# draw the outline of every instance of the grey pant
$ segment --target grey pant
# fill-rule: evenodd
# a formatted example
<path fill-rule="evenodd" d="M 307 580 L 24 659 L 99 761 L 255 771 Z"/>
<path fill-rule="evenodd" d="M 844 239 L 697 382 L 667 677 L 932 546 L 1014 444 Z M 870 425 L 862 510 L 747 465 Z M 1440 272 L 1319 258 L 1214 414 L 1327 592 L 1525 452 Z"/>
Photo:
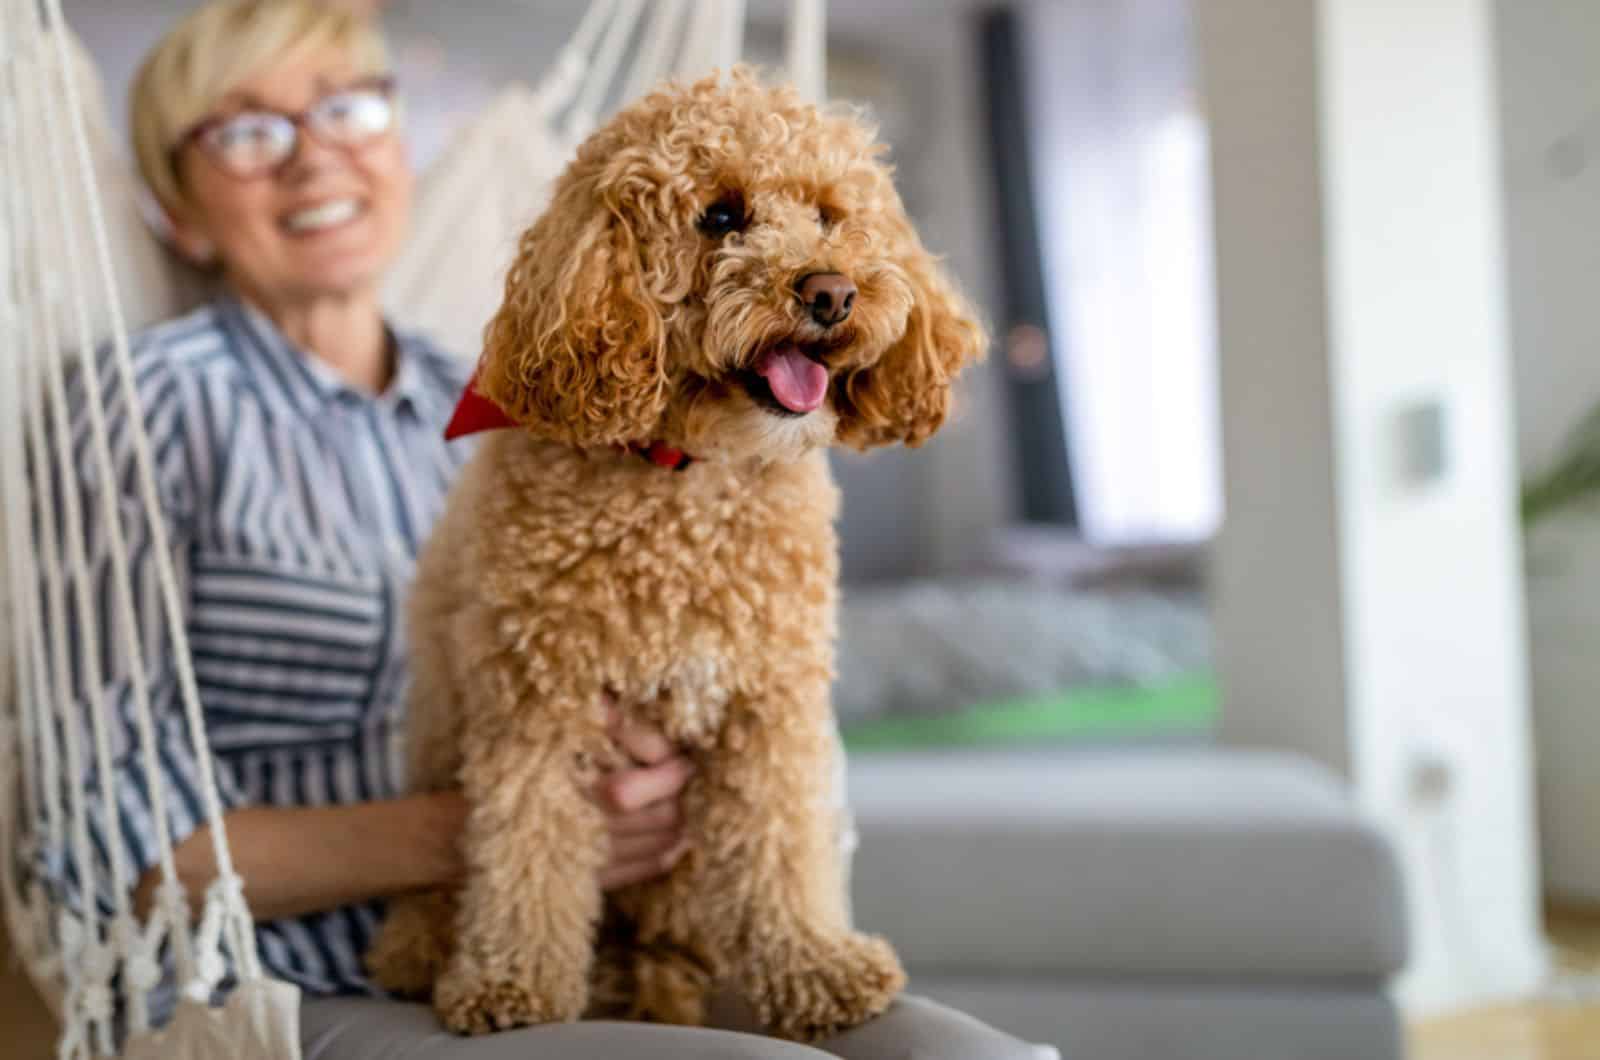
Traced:
<path fill-rule="evenodd" d="M 430 1008 L 419 1004 L 359 998 L 306 999 L 300 1012 L 303 1060 L 691 1060 L 819 1060 L 828 1055 L 854 1060 L 1050 1060 L 1055 1050 L 1025 1044 L 970 1017 L 921 998 L 906 996 L 895 1002 L 881 1018 L 813 1048 L 734 1031 L 609 1022 L 589 1022 L 549 1025 L 475 1038 L 460 1038 L 441 1028 Z"/>

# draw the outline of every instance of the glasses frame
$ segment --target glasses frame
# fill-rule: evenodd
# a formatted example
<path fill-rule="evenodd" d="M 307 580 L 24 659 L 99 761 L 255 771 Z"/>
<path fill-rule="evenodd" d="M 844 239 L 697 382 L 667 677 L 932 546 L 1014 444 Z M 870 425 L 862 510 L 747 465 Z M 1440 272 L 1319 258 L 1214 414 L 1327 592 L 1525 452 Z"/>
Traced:
<path fill-rule="evenodd" d="M 293 160 L 299 150 L 302 136 L 310 135 L 326 146 L 345 151 L 360 145 L 331 141 L 318 137 L 312 118 L 315 111 L 328 99 L 353 92 L 377 91 L 397 110 L 396 94 L 397 82 L 393 75 L 383 74 L 360 78 L 346 85 L 323 94 L 301 111 L 289 112 L 258 106 L 247 107 L 233 113 L 212 115 L 192 125 L 179 137 L 170 150 L 175 170 L 180 155 L 192 145 L 198 145 L 202 152 L 220 172 L 239 180 L 253 180 L 276 173 Z M 233 120 L 243 113 L 265 114 L 281 118 L 289 122 L 295 133 L 288 152 L 282 160 L 271 166 L 247 174 L 230 167 L 214 152 L 207 148 L 204 138 L 212 131 Z M 374 141 L 392 130 L 399 119 L 392 116 L 389 128 L 373 137 Z"/>

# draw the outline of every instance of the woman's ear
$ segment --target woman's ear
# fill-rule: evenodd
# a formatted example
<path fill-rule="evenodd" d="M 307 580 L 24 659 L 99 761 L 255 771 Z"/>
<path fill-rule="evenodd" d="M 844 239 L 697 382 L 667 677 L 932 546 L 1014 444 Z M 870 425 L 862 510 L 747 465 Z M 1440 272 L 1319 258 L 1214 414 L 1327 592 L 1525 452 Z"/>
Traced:
<path fill-rule="evenodd" d="M 986 355 L 988 338 L 976 312 L 945 275 L 933 257 L 911 236 L 914 249 L 899 262 L 913 295 L 904 335 L 876 363 L 856 369 L 845 378 L 839 403 L 840 419 L 837 436 L 841 443 L 859 449 L 899 443 L 914 447 L 923 444 L 941 425 L 949 412 L 952 383 L 963 366 Z"/>
<path fill-rule="evenodd" d="M 210 267 L 216 263 L 216 246 L 209 236 L 185 208 L 172 206 L 162 203 L 160 207 L 172 245 L 183 258 L 192 265 L 202 268 Z"/>
<path fill-rule="evenodd" d="M 664 326 L 655 301 L 644 291 L 639 243 L 626 220 L 608 210 L 589 182 L 573 181 L 559 189 L 550 207 L 524 235 L 507 278 L 503 303 L 487 328 L 477 388 L 518 423 L 546 438 L 582 447 L 647 440 L 667 403 Z"/>

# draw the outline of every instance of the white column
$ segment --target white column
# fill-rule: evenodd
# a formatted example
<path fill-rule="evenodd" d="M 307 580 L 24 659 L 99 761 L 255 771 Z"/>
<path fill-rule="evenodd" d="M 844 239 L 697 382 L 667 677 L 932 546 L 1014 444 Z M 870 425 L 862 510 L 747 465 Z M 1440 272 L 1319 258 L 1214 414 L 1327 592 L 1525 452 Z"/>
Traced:
<path fill-rule="evenodd" d="M 1227 741 L 1298 749 L 1338 769 L 1395 842 L 1406 871 L 1415 957 L 1401 996 L 1418 1009 L 1526 991 L 1542 976 L 1526 663 L 1507 338 L 1492 25 L 1488 0 L 1200 0 L 1195 4 L 1212 138 L 1226 518 L 1216 558 L 1216 616 Z"/>

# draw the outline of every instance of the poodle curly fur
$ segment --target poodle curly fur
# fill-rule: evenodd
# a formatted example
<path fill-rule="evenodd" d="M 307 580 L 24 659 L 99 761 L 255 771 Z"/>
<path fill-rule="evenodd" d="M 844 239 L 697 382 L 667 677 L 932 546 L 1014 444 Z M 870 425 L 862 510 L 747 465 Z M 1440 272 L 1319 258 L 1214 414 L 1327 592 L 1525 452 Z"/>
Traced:
<path fill-rule="evenodd" d="M 622 112 L 587 140 L 555 187 L 550 207 L 523 236 L 479 364 L 478 387 L 521 426 L 489 436 L 464 472 L 421 558 L 409 618 L 415 665 L 409 723 L 413 784 L 427 790 L 460 784 L 472 807 L 463 843 L 469 870 L 461 890 L 395 900 L 369 962 L 379 982 L 400 993 L 429 994 L 446 1026 L 469 1034 L 602 1012 L 677 1023 L 700 1023 L 713 985 L 741 992 L 771 1032 L 804 1041 L 837 1032 L 883 1012 L 905 980 L 891 947 L 849 925 L 830 798 L 833 747 L 829 695 L 836 624 L 836 496 L 823 449 L 923 443 L 945 419 L 957 370 L 985 350 L 983 327 L 910 226 L 876 135 L 855 113 L 822 110 L 742 69 L 687 85 L 669 84 Z M 636 708 L 692 754 L 698 768 L 682 799 L 690 850 L 666 877 L 604 896 L 595 881 L 607 854 L 604 819 L 584 791 L 612 752 L 603 703 L 607 693 Z M 825 404 L 806 415 L 782 415 L 751 381 L 755 359 L 781 342 L 801 345 L 829 371 Z M 795 295 L 797 281 L 814 272 L 844 273 L 860 292 L 848 320 L 827 328 L 812 321 Z M 642 441 L 662 441 L 696 458 L 684 471 L 659 469 L 625 449 Z M 701 218 L 713 202 L 744 211 L 743 230 L 708 235 Z"/>

